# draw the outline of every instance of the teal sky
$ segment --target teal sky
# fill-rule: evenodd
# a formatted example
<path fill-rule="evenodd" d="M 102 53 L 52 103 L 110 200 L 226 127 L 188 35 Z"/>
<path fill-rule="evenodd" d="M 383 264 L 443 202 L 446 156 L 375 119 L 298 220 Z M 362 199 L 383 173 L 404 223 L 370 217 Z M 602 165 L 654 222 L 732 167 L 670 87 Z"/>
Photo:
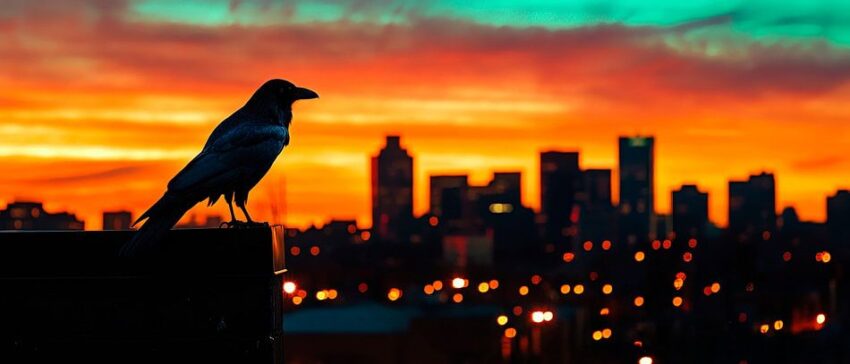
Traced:
<path fill-rule="evenodd" d="M 782 1 L 704 0 L 679 1 L 675 0 L 635 0 L 613 1 L 587 0 L 553 1 L 530 0 L 522 1 L 485 0 L 389 1 L 268 1 L 188 0 L 180 1 L 158 0 L 139 0 L 132 4 L 133 15 L 143 21 L 165 21 L 212 26 L 232 24 L 253 25 L 264 25 L 288 22 L 293 23 L 347 21 L 382 23 L 404 23 L 419 18 L 446 17 L 495 26 L 522 27 L 570 28 L 602 24 L 618 24 L 627 26 L 667 28 L 692 25 L 687 30 L 701 37 L 725 36 L 744 37 L 761 41 L 808 40 L 823 40 L 840 47 L 850 47 L 850 0 L 786 0 Z"/>

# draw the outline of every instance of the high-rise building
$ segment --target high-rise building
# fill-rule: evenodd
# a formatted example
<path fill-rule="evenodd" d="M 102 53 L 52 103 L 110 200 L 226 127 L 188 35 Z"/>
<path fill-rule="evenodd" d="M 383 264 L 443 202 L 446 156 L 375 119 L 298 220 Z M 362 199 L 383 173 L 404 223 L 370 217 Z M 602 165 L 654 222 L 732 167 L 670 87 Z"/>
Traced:
<path fill-rule="evenodd" d="M 678 190 L 672 192 L 672 226 L 677 238 L 684 239 L 696 238 L 701 239 L 705 237 L 705 233 L 708 226 L 708 193 L 701 192 L 696 185 L 684 185 Z"/>
<path fill-rule="evenodd" d="M 373 232 L 379 240 L 384 241 L 401 242 L 407 240 L 413 223 L 413 159 L 406 149 L 402 148 L 399 136 L 386 136 L 386 146 L 381 149 L 378 155 L 372 158 L 372 206 Z"/>
<path fill-rule="evenodd" d="M 45 211 L 42 203 L 38 202 L 14 202 L 7 205 L 6 210 L 0 210 L 0 230 L 84 230 L 84 222 L 80 220 L 73 214 L 67 212 L 49 213 Z"/>
<path fill-rule="evenodd" d="M 612 203 L 612 187 L 611 183 L 612 173 L 611 169 L 589 169 L 582 172 L 583 179 L 582 190 L 577 196 L 577 201 L 580 206 L 579 221 L 579 233 L 583 241 L 595 241 L 612 240 L 616 238 L 613 233 L 616 225 L 614 209 Z"/>
<path fill-rule="evenodd" d="M 773 233 L 776 229 L 777 216 L 776 207 L 775 179 L 773 174 L 762 172 L 761 174 L 749 176 L 747 181 L 729 181 L 729 211 L 728 215 L 729 223 L 729 232 L 734 236 L 744 240 L 755 236 L 762 236 L 764 232 Z"/>
<path fill-rule="evenodd" d="M 645 242 L 653 234 L 652 219 L 654 212 L 654 137 L 635 136 L 635 137 L 619 137 L 619 176 L 620 196 L 618 212 L 618 224 L 620 240 L 628 243 Z"/>
<path fill-rule="evenodd" d="M 132 223 L 131 211 L 105 211 L 102 215 L 102 230 L 129 230 Z"/>
<path fill-rule="evenodd" d="M 578 207 L 576 199 L 578 193 L 581 189 L 582 175 L 579 166 L 579 152 L 548 151 L 540 153 L 540 191 L 541 213 L 544 223 L 544 237 L 547 242 L 560 244 L 569 242 L 576 233 L 574 226 L 578 221 Z"/>
<path fill-rule="evenodd" d="M 430 213 L 435 216 L 441 219 L 459 219 L 464 216 L 464 212 L 467 208 L 466 203 L 468 196 L 469 184 L 467 175 L 436 175 L 430 177 Z"/>
<path fill-rule="evenodd" d="M 850 240 L 850 191 L 846 190 L 838 190 L 835 195 L 827 198 L 827 227 L 833 244 L 839 244 L 845 247 Z"/>

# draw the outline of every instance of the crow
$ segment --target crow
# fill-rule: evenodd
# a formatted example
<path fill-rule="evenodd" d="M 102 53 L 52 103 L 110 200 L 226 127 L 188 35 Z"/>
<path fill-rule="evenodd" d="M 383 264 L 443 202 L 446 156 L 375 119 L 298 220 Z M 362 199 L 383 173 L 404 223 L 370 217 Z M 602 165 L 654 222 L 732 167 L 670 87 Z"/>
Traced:
<path fill-rule="evenodd" d="M 292 120 L 292 104 L 298 100 L 318 98 L 318 94 L 306 88 L 298 87 L 285 80 L 275 79 L 265 82 L 251 97 L 247 103 L 223 121 L 213 130 L 201 152 L 184 167 L 168 184 L 166 193 L 134 222 L 133 227 L 147 218 L 143 226 L 120 250 L 121 256 L 136 256 L 148 252 L 157 245 L 165 233 L 172 228 L 187 211 L 206 198 L 210 206 L 223 196 L 229 207 L 232 220 L 226 224 L 230 226 L 247 226 L 261 224 L 253 221 L 248 213 L 246 206 L 249 192 L 262 178 L 290 140 L 289 126 Z M 233 207 L 234 202 L 243 212 L 247 221 L 243 222 L 236 219 Z"/>

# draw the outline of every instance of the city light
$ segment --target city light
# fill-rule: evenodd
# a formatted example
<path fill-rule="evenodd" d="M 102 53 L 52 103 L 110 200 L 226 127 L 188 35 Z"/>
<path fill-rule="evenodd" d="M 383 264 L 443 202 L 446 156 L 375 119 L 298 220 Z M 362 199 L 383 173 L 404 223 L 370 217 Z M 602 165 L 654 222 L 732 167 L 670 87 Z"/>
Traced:
<path fill-rule="evenodd" d="M 503 326 L 507 324 L 508 322 L 508 317 L 504 315 L 501 315 L 497 317 L 497 323 L 501 326 Z"/>
<path fill-rule="evenodd" d="M 642 296 L 638 296 L 634 298 L 633 302 L 636 307 L 640 307 L 643 306 L 644 302 L 644 298 Z"/>
<path fill-rule="evenodd" d="M 645 357 L 641 357 L 638 361 L 638 364 L 653 364 L 653 360 L 652 358 L 648 356 L 643 356 Z"/>
<path fill-rule="evenodd" d="M 608 295 L 612 293 L 613 291 L 613 286 L 610 284 L 604 284 L 602 288 L 602 293 L 606 295 Z"/>
<path fill-rule="evenodd" d="M 783 261 L 788 262 L 792 259 L 792 253 L 788 251 L 785 251 L 782 256 Z"/>
<path fill-rule="evenodd" d="M 784 322 L 781 320 L 776 320 L 773 325 L 774 329 L 778 331 L 782 329 L 784 326 Z"/>
<path fill-rule="evenodd" d="M 317 246 L 312 246 L 310 249 L 310 254 L 314 256 L 318 256 L 320 253 L 320 248 Z"/>
<path fill-rule="evenodd" d="M 663 244 L 662 245 L 665 250 L 669 250 L 671 248 L 672 244 L 671 240 L 664 240 Z"/>
<path fill-rule="evenodd" d="M 770 326 L 766 324 L 762 324 L 759 329 L 760 333 L 764 334 L 768 333 Z"/>
<path fill-rule="evenodd" d="M 327 291 L 323 290 L 316 292 L 316 299 L 320 301 L 322 301 L 328 298 L 327 295 Z"/>
<path fill-rule="evenodd" d="M 521 296 L 524 296 L 528 294 L 529 293 L 529 289 L 528 287 L 523 285 L 524 286 L 519 287 L 519 289 L 518 291 Z"/>
<path fill-rule="evenodd" d="M 602 335 L 604 339 L 606 339 L 610 338 L 612 334 L 612 330 L 610 328 L 606 328 L 602 330 Z"/>
<path fill-rule="evenodd" d="M 388 293 L 387 296 L 390 301 L 395 301 L 402 297 L 402 292 L 400 289 L 396 288 L 391 288 Z"/>
<path fill-rule="evenodd" d="M 432 285 L 435 290 L 435 291 L 439 291 L 443 289 L 443 285 L 442 281 L 438 280 L 435 280 L 432 284 Z"/>
<path fill-rule="evenodd" d="M 504 336 L 508 338 L 514 338 L 517 334 L 517 333 L 516 329 L 512 328 L 506 328 L 504 332 Z"/>
<path fill-rule="evenodd" d="M 571 286 L 568 284 L 563 284 L 565 285 L 561 285 L 560 290 L 561 294 L 562 294 L 566 295 L 570 293 L 571 289 Z"/>
<path fill-rule="evenodd" d="M 822 325 L 825 323 L 826 319 L 826 315 L 822 313 L 821 313 L 816 316 L 816 322 L 818 325 Z"/>
<path fill-rule="evenodd" d="M 598 341 L 602 339 L 602 332 L 598 330 L 592 333 L 592 337 L 594 341 Z"/>
<path fill-rule="evenodd" d="M 338 296 L 338 291 L 335 289 L 331 289 L 327 291 L 327 295 L 328 299 L 333 300 L 337 298 Z"/>
<path fill-rule="evenodd" d="M 488 283 L 487 282 L 483 282 L 478 285 L 478 291 L 481 293 L 485 293 L 489 291 L 490 287 Z"/>
<path fill-rule="evenodd" d="M 652 243 L 652 249 L 655 250 L 659 250 L 661 246 L 661 242 L 658 240 L 654 240 Z"/>
<path fill-rule="evenodd" d="M 533 285 L 537 285 L 542 281 L 542 277 L 540 275 L 536 275 L 536 274 L 532 276 L 530 281 Z"/>
<path fill-rule="evenodd" d="M 691 252 L 685 252 L 682 257 L 683 261 L 687 263 L 692 261 L 693 256 Z"/>
<path fill-rule="evenodd" d="M 678 307 L 682 306 L 683 300 L 681 297 L 677 296 L 673 298 L 672 302 L 673 306 Z"/>
<path fill-rule="evenodd" d="M 461 303 L 462 302 L 464 298 L 462 294 L 460 293 L 455 293 L 452 298 L 453 302 L 457 303 Z"/>
<path fill-rule="evenodd" d="M 498 214 L 502 214 L 509 213 L 513 211 L 513 205 L 506 203 L 494 203 L 489 205 L 489 210 L 491 213 Z"/>
<path fill-rule="evenodd" d="M 692 239 L 689 240 L 688 245 L 691 249 L 693 249 L 697 247 L 698 242 L 697 240 L 692 238 Z"/>
<path fill-rule="evenodd" d="M 434 293 L 435 292 L 434 287 L 430 284 L 426 284 L 428 285 L 425 285 L 423 290 L 426 295 L 430 295 Z"/>
<path fill-rule="evenodd" d="M 610 250 L 610 249 L 612 245 L 610 241 L 608 240 L 606 240 L 602 242 L 601 246 L 603 250 Z"/>
<path fill-rule="evenodd" d="M 430 226 L 434 227 L 438 225 L 439 223 L 439 219 L 435 216 L 431 216 L 428 221 Z"/>
<path fill-rule="evenodd" d="M 549 311 L 545 311 L 544 313 L 543 311 L 543 317 L 544 321 L 548 322 L 553 320 L 554 316 L 553 312 Z"/>
<path fill-rule="evenodd" d="M 580 295 L 583 294 L 584 290 L 584 286 L 582 284 L 578 284 L 574 286 L 573 291 L 576 295 Z"/>
<path fill-rule="evenodd" d="M 602 316 L 606 316 L 609 315 L 610 311 L 610 309 L 606 307 L 603 308 L 599 310 L 601 311 L 598 313 Z"/>
<path fill-rule="evenodd" d="M 636 262 L 640 262 L 644 261 L 645 257 L 645 253 L 643 251 L 639 251 L 634 254 L 634 259 Z"/>
<path fill-rule="evenodd" d="M 302 302 L 303 298 L 298 296 L 294 296 L 293 298 L 292 296 L 292 303 L 296 305 L 300 305 Z"/>
<path fill-rule="evenodd" d="M 583 245 L 583 249 L 586 251 L 591 251 L 593 248 L 593 243 L 590 241 L 585 241 Z"/>
<path fill-rule="evenodd" d="M 522 307 L 518 305 L 513 307 L 512 312 L 515 316 L 519 316 L 522 315 L 523 311 Z"/>
<path fill-rule="evenodd" d="M 538 323 L 540 323 L 544 321 L 544 316 L 542 311 L 533 311 L 531 317 L 533 322 Z"/>
<path fill-rule="evenodd" d="M 287 294 L 293 294 L 296 290 L 297 287 L 295 283 L 290 281 L 288 281 L 283 284 L 283 291 Z"/>
<path fill-rule="evenodd" d="M 711 284 L 710 289 L 712 293 L 718 293 L 721 287 L 719 283 L 717 282 L 715 282 Z"/>
<path fill-rule="evenodd" d="M 673 287 L 677 290 L 680 290 L 683 286 L 684 282 L 685 281 L 679 278 L 676 278 L 673 283 Z"/>
<path fill-rule="evenodd" d="M 456 289 L 460 289 L 465 287 L 466 285 L 466 280 L 462 278 L 458 277 L 457 277 L 452 280 L 452 287 Z"/>
<path fill-rule="evenodd" d="M 290 253 L 292 256 L 296 256 L 300 255 L 301 251 L 301 250 L 298 246 L 294 246 L 290 248 Z"/>
<path fill-rule="evenodd" d="M 573 261 L 575 257 L 575 254 L 571 252 L 567 252 L 563 254 L 562 259 L 566 262 L 568 263 Z"/>
<path fill-rule="evenodd" d="M 831 259 L 831 254 L 827 251 L 823 251 L 822 254 L 821 261 L 824 263 L 829 263 Z"/>
<path fill-rule="evenodd" d="M 358 291 L 361 293 L 366 293 L 368 290 L 368 284 L 364 283 L 366 282 L 361 282 L 358 286 Z"/>
<path fill-rule="evenodd" d="M 493 279 L 488 282 L 489 289 L 494 290 L 498 288 L 499 286 L 499 281 L 495 279 Z"/>

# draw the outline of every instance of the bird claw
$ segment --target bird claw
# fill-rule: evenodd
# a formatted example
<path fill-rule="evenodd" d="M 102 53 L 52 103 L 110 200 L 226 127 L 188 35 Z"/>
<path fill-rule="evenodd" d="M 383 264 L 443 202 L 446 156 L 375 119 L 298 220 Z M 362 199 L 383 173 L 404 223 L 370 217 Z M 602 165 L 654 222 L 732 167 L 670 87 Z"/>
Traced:
<path fill-rule="evenodd" d="M 231 221 L 221 222 L 220 228 L 240 228 L 245 229 L 243 228 L 265 227 L 269 227 L 269 224 L 266 222 L 244 221 L 236 220 Z"/>

